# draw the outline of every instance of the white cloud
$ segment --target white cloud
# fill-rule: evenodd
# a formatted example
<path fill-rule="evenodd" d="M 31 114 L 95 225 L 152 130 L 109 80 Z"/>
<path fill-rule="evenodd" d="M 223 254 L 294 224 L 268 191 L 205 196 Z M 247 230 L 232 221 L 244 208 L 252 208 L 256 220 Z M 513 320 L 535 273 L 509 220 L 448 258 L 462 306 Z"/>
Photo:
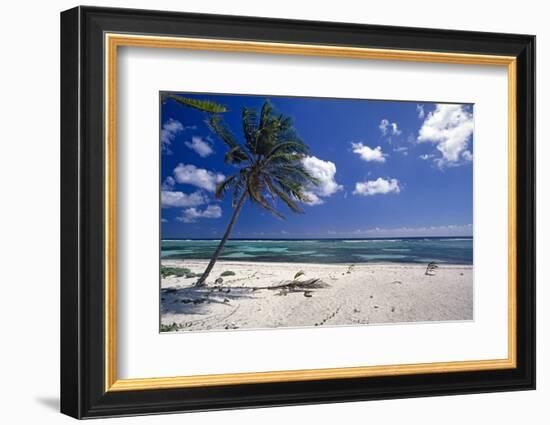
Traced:
<path fill-rule="evenodd" d="M 405 156 L 409 155 L 408 154 L 408 147 L 402 146 L 401 147 L 397 147 L 392 150 L 395 152 L 396 152 L 400 153 Z"/>
<path fill-rule="evenodd" d="M 161 218 L 161 222 L 163 223 L 167 223 L 169 221 L 167 219 L 163 218 Z"/>
<path fill-rule="evenodd" d="M 354 153 L 358 154 L 363 160 L 367 161 L 381 162 L 385 162 L 386 158 L 384 157 L 386 156 L 382 151 L 380 145 L 373 149 L 368 146 L 364 145 L 360 142 L 358 143 L 352 143 L 352 148 Z"/>
<path fill-rule="evenodd" d="M 468 147 L 468 143 L 472 135 L 474 126 L 473 119 L 473 114 L 471 113 L 461 105 L 437 104 L 436 109 L 428 114 L 419 131 L 417 141 L 435 143 L 438 151 L 441 153 L 441 157 L 434 159 L 439 167 L 457 165 Z"/>
<path fill-rule="evenodd" d="M 419 119 L 423 119 L 425 116 L 425 114 L 424 105 L 417 104 L 416 106 L 417 114 Z"/>
<path fill-rule="evenodd" d="M 165 180 L 161 187 L 162 187 L 162 190 L 172 190 L 175 184 L 175 181 L 173 177 L 172 176 L 168 176 Z"/>
<path fill-rule="evenodd" d="M 222 217 L 222 210 L 220 206 L 216 205 L 209 205 L 203 210 L 199 210 L 195 208 L 189 208 L 182 211 L 182 215 L 179 217 L 176 219 L 185 223 L 191 223 L 195 222 L 198 218 L 205 218 L 214 219 Z"/>
<path fill-rule="evenodd" d="M 208 202 L 208 198 L 199 191 L 189 194 L 178 191 L 161 190 L 161 203 L 162 207 L 192 207 L 204 204 Z"/>
<path fill-rule="evenodd" d="M 355 186 L 355 190 L 352 194 L 366 196 L 370 196 L 378 194 L 400 193 L 400 188 L 398 180 L 393 178 L 388 180 L 381 178 L 375 180 L 371 180 L 364 182 L 357 182 Z"/>
<path fill-rule="evenodd" d="M 423 154 L 418 157 L 423 160 L 428 160 L 434 158 L 435 155 L 431 154 Z"/>
<path fill-rule="evenodd" d="M 302 163 L 304 167 L 311 175 L 319 180 L 319 185 L 310 187 L 307 191 L 306 194 L 310 199 L 309 205 L 319 205 L 323 203 L 322 197 L 328 197 L 344 188 L 335 181 L 336 167 L 334 163 L 330 161 L 324 161 L 314 156 L 308 156 L 302 159 Z"/>
<path fill-rule="evenodd" d="M 378 227 L 363 229 L 359 229 L 348 231 L 337 231 L 329 230 L 326 234 L 343 237 L 423 237 L 427 236 L 438 237 L 471 237 L 473 233 L 473 228 L 472 224 L 465 224 L 461 225 L 452 224 L 448 225 L 431 226 L 415 227 L 409 227 L 405 226 L 397 228 L 382 228 Z"/>
<path fill-rule="evenodd" d="M 198 168 L 193 165 L 188 165 L 180 163 L 173 171 L 174 177 L 177 183 L 193 185 L 211 192 L 214 192 L 217 184 L 223 181 L 226 177 L 222 174 L 203 169 Z"/>
<path fill-rule="evenodd" d="M 304 195 L 310 200 L 306 203 L 311 206 L 320 205 L 324 204 L 324 201 L 318 196 L 314 193 L 310 191 L 303 191 Z"/>
<path fill-rule="evenodd" d="M 166 153 L 171 153 L 170 146 L 174 140 L 177 134 L 181 133 L 185 128 L 181 122 L 177 120 L 171 118 L 165 122 L 161 130 L 160 134 L 160 138 L 162 150 Z"/>
<path fill-rule="evenodd" d="M 462 153 L 462 158 L 466 161 L 471 161 L 473 160 L 473 156 L 471 152 L 472 151 L 467 150 L 463 152 Z"/>
<path fill-rule="evenodd" d="M 210 144 L 198 136 L 193 136 L 191 142 L 187 141 L 185 143 L 186 146 L 196 152 L 199 156 L 203 157 L 207 157 L 214 152 Z"/>
<path fill-rule="evenodd" d="M 394 135 L 399 136 L 402 132 L 398 128 L 398 127 L 397 123 L 393 122 L 391 122 L 387 119 L 382 119 L 379 125 L 380 130 L 384 136 L 389 135 Z"/>

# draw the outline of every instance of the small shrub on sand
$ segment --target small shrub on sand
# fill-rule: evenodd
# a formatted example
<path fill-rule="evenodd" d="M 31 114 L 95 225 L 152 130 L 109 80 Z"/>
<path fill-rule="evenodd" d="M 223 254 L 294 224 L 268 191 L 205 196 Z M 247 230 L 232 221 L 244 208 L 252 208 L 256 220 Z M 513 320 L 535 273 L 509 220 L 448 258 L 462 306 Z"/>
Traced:
<path fill-rule="evenodd" d="M 169 276 L 184 277 L 188 277 L 192 273 L 190 269 L 186 268 L 173 267 L 161 266 L 161 276 L 164 278 Z"/>
<path fill-rule="evenodd" d="M 177 331 L 179 327 L 178 326 L 176 323 L 173 323 L 169 325 L 161 324 L 160 327 L 160 332 L 170 332 Z"/>
<path fill-rule="evenodd" d="M 236 273 L 230 270 L 229 270 L 222 272 L 220 275 L 221 277 L 234 276 L 236 275 Z"/>

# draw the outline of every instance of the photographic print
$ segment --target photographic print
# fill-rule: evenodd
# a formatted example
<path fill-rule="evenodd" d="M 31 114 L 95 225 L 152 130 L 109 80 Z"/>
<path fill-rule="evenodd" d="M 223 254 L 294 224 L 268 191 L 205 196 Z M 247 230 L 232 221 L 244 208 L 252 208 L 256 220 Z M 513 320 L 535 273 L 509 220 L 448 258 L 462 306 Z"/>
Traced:
<path fill-rule="evenodd" d="M 473 320 L 473 147 L 474 105 L 435 102 L 173 92 L 161 92 L 159 147 L 161 153 L 160 192 L 161 229 L 160 276 L 160 332 L 168 332 L 338 326 Z"/>

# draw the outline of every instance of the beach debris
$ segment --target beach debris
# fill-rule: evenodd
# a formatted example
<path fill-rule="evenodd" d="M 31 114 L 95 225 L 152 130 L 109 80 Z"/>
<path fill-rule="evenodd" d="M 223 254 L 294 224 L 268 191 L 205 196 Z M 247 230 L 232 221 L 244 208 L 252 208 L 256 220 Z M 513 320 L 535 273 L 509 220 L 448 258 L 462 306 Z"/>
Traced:
<path fill-rule="evenodd" d="M 223 279 L 224 278 L 220 277 L 216 279 L 214 283 L 217 285 L 221 285 L 223 283 Z"/>
<path fill-rule="evenodd" d="M 263 287 L 259 287 L 247 288 L 250 290 L 257 290 L 261 289 L 268 290 L 275 290 L 279 292 L 275 295 L 285 296 L 289 293 L 300 292 L 304 293 L 307 292 L 311 292 L 315 289 L 325 288 L 331 286 L 317 278 L 314 278 L 302 281 L 294 280 L 276 285 Z"/>
<path fill-rule="evenodd" d="M 312 297 L 312 291 L 306 291 L 308 290 L 304 291 L 303 295 L 305 296 L 303 297 Z"/>
<path fill-rule="evenodd" d="M 378 305 L 374 305 L 373 308 L 377 309 L 380 307 Z"/>
<path fill-rule="evenodd" d="M 223 272 L 220 275 L 221 277 L 234 276 L 237 274 L 234 271 L 228 270 Z"/>
<path fill-rule="evenodd" d="M 395 308 L 393 305 L 391 308 L 391 312 L 395 312 Z"/>
<path fill-rule="evenodd" d="M 231 322 L 230 324 L 226 324 L 224 327 L 224 329 L 228 330 L 229 329 L 238 329 L 238 326 L 234 323 L 236 322 Z"/>
<path fill-rule="evenodd" d="M 436 275 L 435 274 L 435 269 L 439 268 L 438 267 L 438 265 L 434 262 L 430 262 L 427 266 L 425 273 L 425 275 L 432 276 Z"/>
<path fill-rule="evenodd" d="M 190 304 L 190 303 L 197 304 L 201 304 L 206 302 L 210 302 L 211 301 L 207 298 L 198 298 L 194 299 L 188 298 L 187 298 L 180 299 L 179 303 Z"/>
<path fill-rule="evenodd" d="M 355 264 L 350 264 L 352 265 L 349 265 L 346 273 L 348 274 L 352 274 L 351 273 L 354 269 L 355 268 Z"/>
<path fill-rule="evenodd" d="M 355 313 L 360 313 L 361 310 L 357 308 L 354 308 L 353 311 Z"/>
<path fill-rule="evenodd" d="M 305 272 L 302 270 L 298 271 L 294 276 L 294 280 L 296 280 L 300 277 L 305 275 Z"/>
<path fill-rule="evenodd" d="M 395 280 L 390 283 L 392 284 L 402 284 L 402 282 L 398 280 Z"/>

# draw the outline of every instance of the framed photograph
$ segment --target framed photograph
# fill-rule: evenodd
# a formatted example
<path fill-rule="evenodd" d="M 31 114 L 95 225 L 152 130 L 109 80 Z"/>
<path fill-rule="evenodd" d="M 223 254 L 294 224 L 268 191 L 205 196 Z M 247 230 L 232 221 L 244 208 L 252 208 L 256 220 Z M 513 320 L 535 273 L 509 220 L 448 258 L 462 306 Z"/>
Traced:
<path fill-rule="evenodd" d="M 61 363 L 61 412 L 80 418 L 535 389 L 535 36 L 87 7 L 78 7 L 61 13 L 61 180 L 62 202 Z"/>

